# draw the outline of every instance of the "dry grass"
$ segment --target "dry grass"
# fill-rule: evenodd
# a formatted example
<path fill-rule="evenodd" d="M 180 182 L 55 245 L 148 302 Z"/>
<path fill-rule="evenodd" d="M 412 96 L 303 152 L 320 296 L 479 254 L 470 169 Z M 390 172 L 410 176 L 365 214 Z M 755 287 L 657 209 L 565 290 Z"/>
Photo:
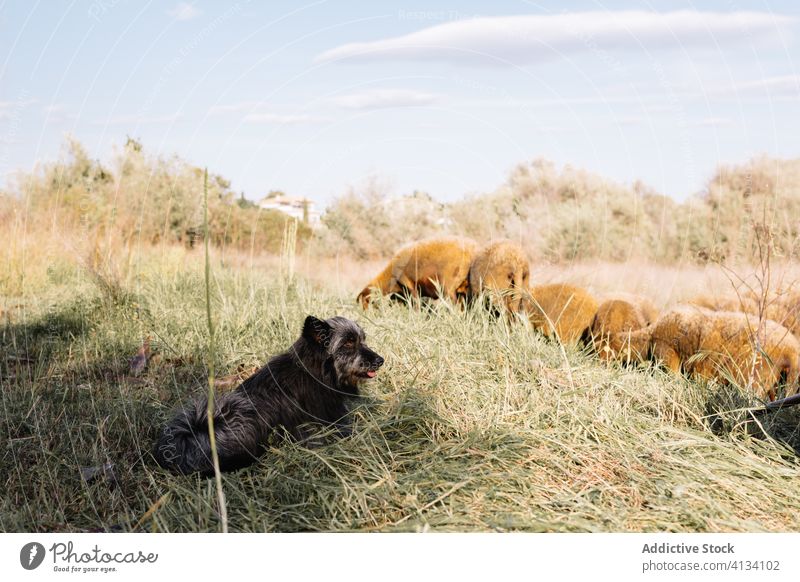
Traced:
<path fill-rule="evenodd" d="M 357 410 L 354 435 L 313 450 L 290 444 L 271 449 L 256 466 L 223 478 L 232 531 L 450 530 L 609 531 L 796 531 L 800 526 L 800 496 L 797 491 L 798 416 L 790 410 L 753 422 L 741 394 L 674 378 L 656 369 L 636 370 L 602 366 L 588 354 L 545 340 L 524 323 L 509 324 L 475 308 L 464 313 L 444 303 L 420 311 L 388 302 L 365 313 L 355 304 L 355 294 L 379 267 L 343 261 L 320 264 L 301 254 L 296 261 L 297 282 L 282 284 L 278 260 L 216 251 L 212 295 L 216 331 L 216 368 L 221 377 L 260 363 L 295 339 L 305 314 L 350 316 L 363 324 L 370 344 L 388 361 Z M 39 278 L 36 286 L 3 287 L 0 305 L 6 312 L 0 330 L 0 374 L 3 495 L 0 505 L 0 530 L 54 530 L 218 531 L 213 481 L 168 475 L 155 467 L 148 453 L 160 426 L 179 403 L 204 391 L 207 372 L 203 354 L 207 339 L 201 253 L 178 248 L 136 249 L 117 271 L 123 294 L 110 294 L 84 266 L 61 255 L 56 275 L 31 262 L 20 269 Z M 648 295 L 661 305 L 727 280 L 709 269 L 668 269 L 638 265 L 580 265 L 534 269 L 532 283 L 562 281 L 591 286 L 597 292 L 624 290 Z M 127 362 L 148 335 L 155 352 L 142 376 L 131 376 Z M 113 463 L 113 475 L 85 482 L 80 469 Z"/>

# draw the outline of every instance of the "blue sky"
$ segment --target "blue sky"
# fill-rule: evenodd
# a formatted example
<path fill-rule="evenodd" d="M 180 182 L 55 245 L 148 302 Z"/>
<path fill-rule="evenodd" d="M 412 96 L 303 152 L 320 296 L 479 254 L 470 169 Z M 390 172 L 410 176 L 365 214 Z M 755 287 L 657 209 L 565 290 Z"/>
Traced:
<path fill-rule="evenodd" d="M 585 168 L 622 182 L 638 179 L 679 200 L 701 189 L 719 163 L 741 162 L 754 155 L 800 157 L 800 4 L 788 1 L 654 2 L 453 2 L 430 0 L 398 3 L 321 1 L 311 2 L 136 2 L 129 0 L 50 2 L 0 0 L 0 185 L 15 171 L 58 156 L 65 133 L 76 135 L 94 157 L 106 160 L 128 135 L 139 138 L 150 153 L 176 154 L 231 179 L 234 188 L 255 200 L 273 188 L 322 202 L 376 175 L 394 194 L 424 189 L 443 201 L 499 186 L 516 163 L 540 157 Z"/>

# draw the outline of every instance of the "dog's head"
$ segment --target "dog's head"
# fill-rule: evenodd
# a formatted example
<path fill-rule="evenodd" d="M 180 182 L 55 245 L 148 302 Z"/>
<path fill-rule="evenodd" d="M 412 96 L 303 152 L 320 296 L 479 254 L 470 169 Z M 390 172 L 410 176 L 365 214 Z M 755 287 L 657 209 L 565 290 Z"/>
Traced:
<path fill-rule="evenodd" d="M 303 331 L 303 337 L 307 341 L 325 351 L 332 364 L 339 382 L 355 387 L 359 382 L 375 377 L 379 368 L 383 365 L 384 359 L 366 345 L 364 331 L 356 322 L 342 317 L 335 317 L 325 320 L 321 320 L 313 316 L 308 316 L 305 321 Z"/>

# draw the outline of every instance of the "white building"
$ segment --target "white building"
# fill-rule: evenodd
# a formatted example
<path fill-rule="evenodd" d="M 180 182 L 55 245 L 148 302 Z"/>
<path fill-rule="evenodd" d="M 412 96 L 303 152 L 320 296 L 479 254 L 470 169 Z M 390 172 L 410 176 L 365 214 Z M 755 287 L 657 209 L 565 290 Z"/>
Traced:
<path fill-rule="evenodd" d="M 276 210 L 295 218 L 301 222 L 307 219 L 308 223 L 311 227 L 316 227 L 320 222 L 320 212 L 316 210 L 314 201 L 304 198 L 292 197 L 281 194 L 263 198 L 259 203 L 259 207 L 263 209 Z"/>

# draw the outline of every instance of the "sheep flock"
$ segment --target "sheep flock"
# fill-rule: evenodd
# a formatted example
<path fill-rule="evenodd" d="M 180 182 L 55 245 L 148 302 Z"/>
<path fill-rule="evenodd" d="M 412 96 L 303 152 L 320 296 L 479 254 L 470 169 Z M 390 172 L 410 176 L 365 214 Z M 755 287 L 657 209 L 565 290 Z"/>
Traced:
<path fill-rule="evenodd" d="M 649 298 L 627 293 L 618 293 L 595 297 L 588 290 L 566 283 L 531 285 L 529 261 L 522 247 L 510 240 L 494 241 L 484 246 L 464 237 L 442 237 L 415 242 L 401 248 L 378 275 L 363 288 L 357 299 L 366 310 L 377 295 L 408 299 L 445 299 L 461 305 L 480 300 L 493 312 L 512 321 L 526 321 L 545 336 L 566 345 L 583 345 L 604 362 L 632 366 L 650 361 L 677 374 L 685 374 L 691 378 L 738 386 L 764 401 L 797 394 L 800 385 L 800 294 L 786 294 L 763 300 L 752 293 L 729 297 L 698 296 L 685 303 L 671 306 L 660 314 Z"/>

